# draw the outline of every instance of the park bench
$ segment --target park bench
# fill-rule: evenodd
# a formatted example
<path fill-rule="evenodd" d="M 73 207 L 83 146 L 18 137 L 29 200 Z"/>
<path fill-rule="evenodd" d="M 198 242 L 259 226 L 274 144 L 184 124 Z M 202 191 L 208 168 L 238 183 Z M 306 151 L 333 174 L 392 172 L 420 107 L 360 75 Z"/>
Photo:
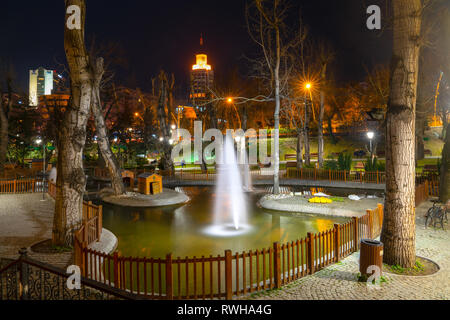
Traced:
<path fill-rule="evenodd" d="M 297 162 L 295 161 L 290 161 L 286 162 L 286 168 L 297 168 Z"/>
<path fill-rule="evenodd" d="M 296 161 L 297 159 L 297 155 L 295 154 L 285 154 L 285 160 L 287 161 L 291 160 Z"/>
<path fill-rule="evenodd" d="M 310 153 L 310 158 L 318 158 L 318 153 Z M 305 155 L 303 155 L 303 159 L 305 159 Z"/>
<path fill-rule="evenodd" d="M 331 153 L 331 156 L 334 158 L 338 158 L 340 154 L 341 153 Z"/>
<path fill-rule="evenodd" d="M 424 174 L 428 174 L 437 173 L 438 171 L 438 166 L 436 165 L 424 165 L 423 172 Z"/>
<path fill-rule="evenodd" d="M 427 156 L 432 156 L 432 154 L 431 150 L 427 149 L 425 150 L 424 151 L 424 155 Z"/>

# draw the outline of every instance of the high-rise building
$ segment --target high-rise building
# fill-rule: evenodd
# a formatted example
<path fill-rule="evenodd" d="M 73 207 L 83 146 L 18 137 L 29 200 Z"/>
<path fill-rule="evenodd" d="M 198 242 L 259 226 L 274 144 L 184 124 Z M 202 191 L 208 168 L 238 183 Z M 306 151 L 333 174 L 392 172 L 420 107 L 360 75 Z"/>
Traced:
<path fill-rule="evenodd" d="M 203 46 L 203 37 L 201 37 L 200 42 L 200 48 L 196 56 L 196 64 L 192 65 L 191 78 L 191 91 L 190 98 L 192 105 L 196 106 L 200 111 L 204 111 L 206 103 L 211 100 L 212 95 L 210 89 L 212 89 L 214 84 L 214 72 L 211 65 L 208 66 L 207 55 Z"/>
<path fill-rule="evenodd" d="M 29 89 L 29 106 L 38 106 L 39 102 L 39 98 L 44 95 L 50 95 L 52 94 L 54 79 L 54 70 L 47 70 L 41 67 L 35 70 L 30 70 Z"/>

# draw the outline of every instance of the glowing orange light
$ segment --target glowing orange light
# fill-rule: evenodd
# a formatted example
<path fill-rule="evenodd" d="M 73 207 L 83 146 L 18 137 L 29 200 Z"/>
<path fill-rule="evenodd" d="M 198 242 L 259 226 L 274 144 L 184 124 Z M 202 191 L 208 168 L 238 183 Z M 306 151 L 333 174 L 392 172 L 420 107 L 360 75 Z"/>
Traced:
<path fill-rule="evenodd" d="M 232 98 L 228 98 L 227 101 L 228 103 L 232 103 L 233 101 L 233 99 Z"/>
<path fill-rule="evenodd" d="M 196 56 L 196 64 L 191 68 L 194 70 L 212 70 L 211 65 L 208 65 L 207 62 L 207 55 L 205 54 L 199 54 L 197 55 Z"/>
<path fill-rule="evenodd" d="M 136 112 L 135 115 L 137 118 L 139 115 L 139 113 Z"/>
<path fill-rule="evenodd" d="M 306 89 L 311 89 L 311 83 L 307 83 L 306 85 Z"/>

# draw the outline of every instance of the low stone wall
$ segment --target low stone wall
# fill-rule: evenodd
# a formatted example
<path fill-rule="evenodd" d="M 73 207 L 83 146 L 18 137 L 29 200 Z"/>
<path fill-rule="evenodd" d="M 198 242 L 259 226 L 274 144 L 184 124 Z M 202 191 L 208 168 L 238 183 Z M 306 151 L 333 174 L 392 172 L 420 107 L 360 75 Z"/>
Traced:
<path fill-rule="evenodd" d="M 309 203 L 307 199 L 300 196 L 294 196 L 286 195 L 276 196 L 268 195 L 261 198 L 259 202 L 260 206 L 266 209 L 280 211 L 302 214 L 315 214 L 331 216 L 352 217 L 360 217 L 366 214 L 366 209 L 376 207 L 378 203 L 385 201 L 380 198 L 369 199 L 365 198 L 358 201 L 354 201 L 344 197 L 344 202 L 335 202 L 328 204 Z"/>

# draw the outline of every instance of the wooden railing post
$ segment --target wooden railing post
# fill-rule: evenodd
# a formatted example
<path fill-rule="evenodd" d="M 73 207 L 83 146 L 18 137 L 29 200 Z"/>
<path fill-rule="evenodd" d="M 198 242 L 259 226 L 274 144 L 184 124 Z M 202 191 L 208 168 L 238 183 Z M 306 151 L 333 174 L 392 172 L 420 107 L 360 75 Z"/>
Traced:
<path fill-rule="evenodd" d="M 340 233 L 339 228 L 340 228 L 339 224 L 334 224 L 334 242 L 335 262 L 339 262 L 340 260 Z"/>
<path fill-rule="evenodd" d="M 314 274 L 314 264 L 315 266 L 314 259 L 314 250 L 313 252 L 314 244 L 314 236 L 312 233 L 308 232 L 307 236 L 309 241 L 308 240 L 307 253 L 307 263 L 310 273 L 310 274 Z"/>
<path fill-rule="evenodd" d="M 98 208 L 97 228 L 97 240 L 100 241 L 102 233 L 102 205 L 99 205 Z"/>
<path fill-rule="evenodd" d="M 380 233 L 382 231 L 383 221 L 384 212 L 384 208 L 383 204 L 379 204 L 377 205 L 378 211 L 378 215 L 379 223 L 380 231 L 379 229 Z"/>
<path fill-rule="evenodd" d="M 226 299 L 231 301 L 232 297 L 232 254 L 231 250 L 226 250 L 225 253 L 225 279 Z"/>
<path fill-rule="evenodd" d="M 274 267 L 273 265 L 274 271 L 274 278 L 275 288 L 281 288 L 281 247 L 279 242 L 275 242 L 273 245 L 273 255 Z"/>
<path fill-rule="evenodd" d="M 14 193 L 18 192 L 17 191 L 16 192 L 17 188 L 16 184 L 17 180 L 14 180 Z"/>
<path fill-rule="evenodd" d="M 358 218 L 356 217 L 352 217 L 353 223 L 354 247 L 354 252 L 356 252 L 358 251 L 359 243 L 358 226 Z"/>
<path fill-rule="evenodd" d="M 372 210 L 368 210 L 365 212 L 367 212 L 369 220 L 369 227 L 368 225 L 369 231 L 369 238 L 372 239 L 373 239 L 373 217 Z"/>
<path fill-rule="evenodd" d="M 120 272 L 119 270 L 118 253 L 116 252 L 114 252 L 113 257 L 113 264 L 114 282 L 114 287 L 116 288 L 120 288 L 119 276 Z"/>
<path fill-rule="evenodd" d="M 169 300 L 173 300 L 173 281 L 172 262 L 172 254 L 168 254 L 166 257 L 166 299 Z"/>

